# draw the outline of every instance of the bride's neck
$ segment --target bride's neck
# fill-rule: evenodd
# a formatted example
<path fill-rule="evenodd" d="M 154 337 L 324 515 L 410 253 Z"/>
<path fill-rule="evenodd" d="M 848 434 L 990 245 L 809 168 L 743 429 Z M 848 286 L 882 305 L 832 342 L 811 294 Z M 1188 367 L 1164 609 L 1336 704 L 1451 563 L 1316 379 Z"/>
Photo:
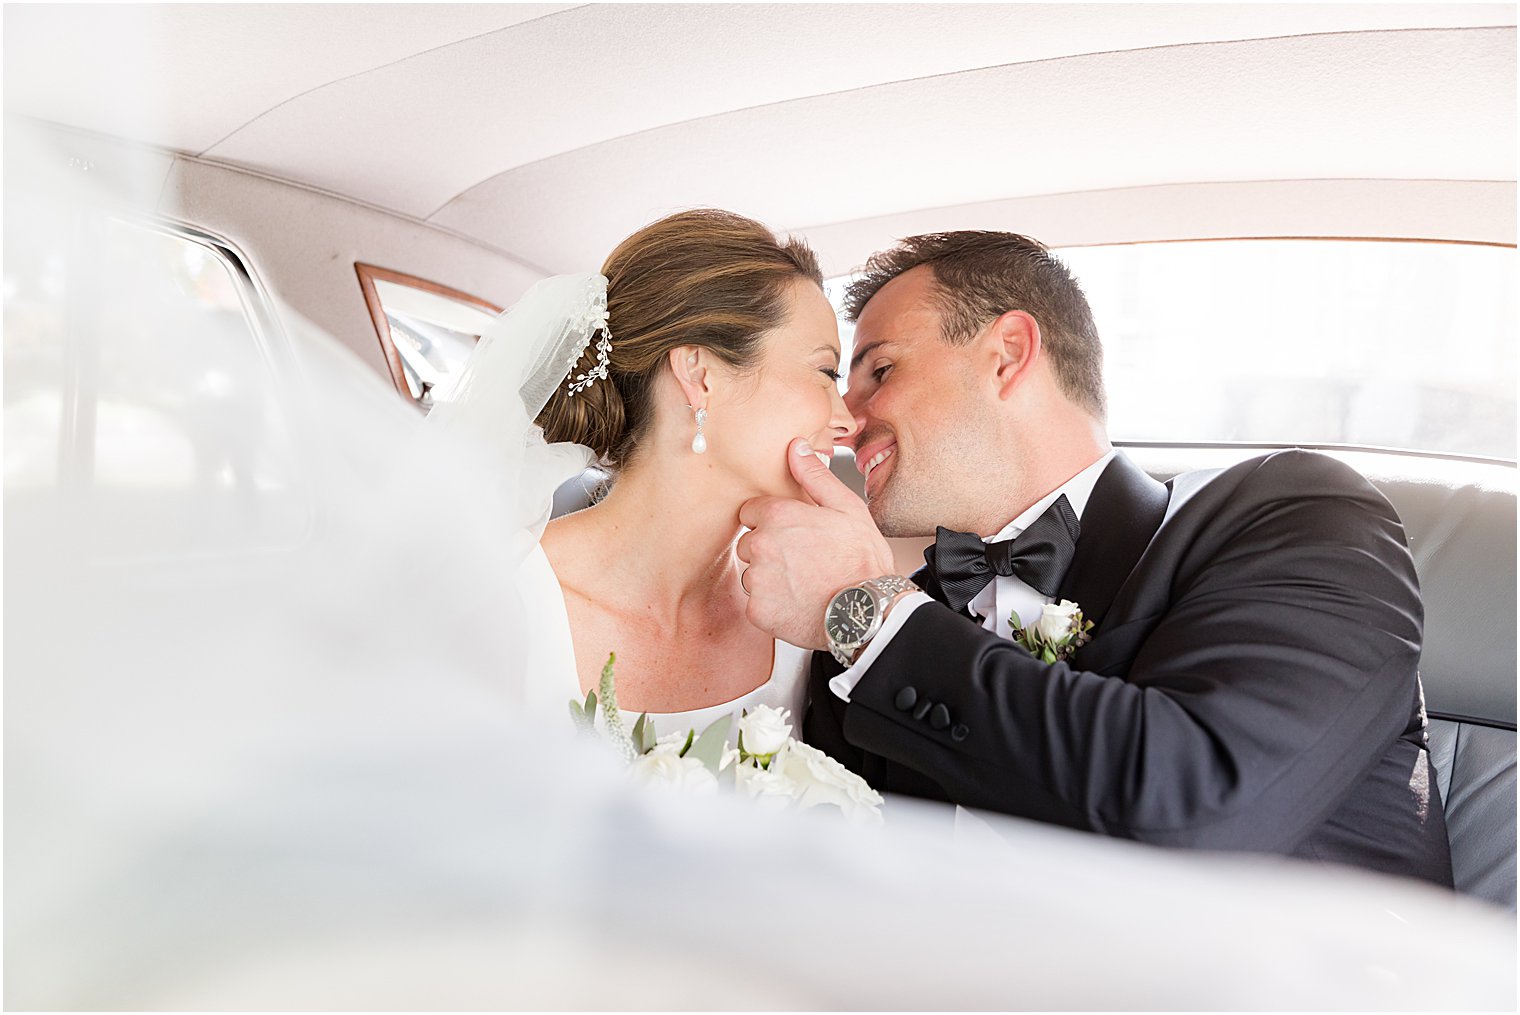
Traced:
<path fill-rule="evenodd" d="M 737 518 L 744 497 L 742 492 L 715 479 L 711 471 L 701 468 L 696 460 L 682 462 L 666 460 L 643 461 L 620 475 L 604 500 L 584 513 L 586 523 L 596 525 L 605 547 L 616 546 L 616 555 L 603 553 L 609 568 L 640 582 L 642 599 L 677 606 L 692 596 L 710 597 L 736 580 L 737 562 L 732 549 L 742 530 Z"/>

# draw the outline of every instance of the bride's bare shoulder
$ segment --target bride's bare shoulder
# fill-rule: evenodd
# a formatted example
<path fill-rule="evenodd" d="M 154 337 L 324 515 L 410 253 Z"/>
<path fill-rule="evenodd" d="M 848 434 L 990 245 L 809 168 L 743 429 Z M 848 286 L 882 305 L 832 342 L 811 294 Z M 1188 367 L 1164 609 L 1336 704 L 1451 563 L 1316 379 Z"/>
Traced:
<path fill-rule="evenodd" d="M 546 527 L 541 541 L 541 545 L 563 588 L 584 596 L 582 590 L 588 585 L 584 578 L 593 573 L 598 559 L 596 549 L 599 544 L 600 527 L 592 511 L 585 510 L 551 520 Z"/>

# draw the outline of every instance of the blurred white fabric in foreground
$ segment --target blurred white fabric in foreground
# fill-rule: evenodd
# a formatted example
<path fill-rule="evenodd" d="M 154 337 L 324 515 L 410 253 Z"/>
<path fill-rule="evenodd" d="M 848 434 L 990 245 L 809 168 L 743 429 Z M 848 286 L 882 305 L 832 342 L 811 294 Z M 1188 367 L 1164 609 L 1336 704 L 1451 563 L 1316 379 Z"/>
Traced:
<path fill-rule="evenodd" d="M 885 829 L 855 829 L 827 815 L 764 814 L 733 799 L 685 800 L 637 791 L 600 748 L 569 738 L 569 722 L 531 720 L 522 710 L 523 658 L 534 633 L 517 622 L 515 571 L 534 510 L 499 488 L 501 464 L 438 448 L 427 464 L 404 460 L 416 414 L 337 344 L 288 319 L 275 349 L 253 356 L 242 333 L 186 323 L 129 265 L 99 264 L 109 246 L 88 246 L 89 271 L 75 271 L 83 235 L 127 209 L 117 195 L 57 190 L 47 148 L 6 153 L 6 1006 L 12 1008 L 282 1009 L 287 1008 L 1499 1008 L 1515 1006 L 1514 918 L 1419 884 L 1274 860 L 1173 853 L 995 818 L 1000 836 L 952 837 L 948 815 L 892 799 Z M 141 448 L 191 448 L 179 474 Z M 53 472 L 13 449 L 55 448 Z M 141 472 L 106 476 L 109 461 L 142 461 Z M 116 278 L 109 301 L 86 291 L 99 278 Z"/>

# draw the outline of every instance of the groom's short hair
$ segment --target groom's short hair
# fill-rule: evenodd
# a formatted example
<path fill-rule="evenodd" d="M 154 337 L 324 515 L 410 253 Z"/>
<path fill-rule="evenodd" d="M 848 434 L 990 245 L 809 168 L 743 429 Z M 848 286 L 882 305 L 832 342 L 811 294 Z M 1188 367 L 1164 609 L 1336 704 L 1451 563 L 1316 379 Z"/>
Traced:
<path fill-rule="evenodd" d="M 967 230 L 911 236 L 900 241 L 895 248 L 872 255 L 859 276 L 846 288 L 845 309 L 847 320 L 856 321 L 870 299 L 891 280 L 913 268 L 926 264 L 933 270 L 944 341 L 953 345 L 968 342 L 989 322 L 1013 309 L 1029 313 L 1040 325 L 1043 343 L 1062 391 L 1100 420 L 1106 419 L 1106 397 L 1102 376 L 1102 347 L 1085 294 L 1066 266 L 1039 241 L 1015 233 Z"/>

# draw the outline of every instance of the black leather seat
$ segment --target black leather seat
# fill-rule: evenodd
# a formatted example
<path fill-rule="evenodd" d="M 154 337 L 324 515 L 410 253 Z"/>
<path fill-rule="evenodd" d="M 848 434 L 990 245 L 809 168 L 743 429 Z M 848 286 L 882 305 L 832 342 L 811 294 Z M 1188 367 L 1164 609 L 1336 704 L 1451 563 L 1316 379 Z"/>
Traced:
<path fill-rule="evenodd" d="M 1445 811 L 1456 889 L 1516 910 L 1516 529 L 1515 466 L 1365 452 L 1334 452 L 1377 485 L 1398 511 L 1409 539 L 1425 607 L 1424 643 L 1420 669 L 1430 723 L 1430 750 Z M 1129 447 L 1126 451 L 1156 477 L 1165 479 L 1185 469 L 1218 467 L 1265 451 L 1259 448 L 1193 449 Z"/>
<path fill-rule="evenodd" d="M 1426 608 L 1425 641 L 1420 668 L 1430 722 L 1430 747 L 1445 808 L 1456 888 L 1461 891 L 1516 909 L 1516 508 L 1513 487 L 1498 489 L 1478 483 L 1451 485 L 1371 476 L 1398 510 L 1408 533 Z"/>

